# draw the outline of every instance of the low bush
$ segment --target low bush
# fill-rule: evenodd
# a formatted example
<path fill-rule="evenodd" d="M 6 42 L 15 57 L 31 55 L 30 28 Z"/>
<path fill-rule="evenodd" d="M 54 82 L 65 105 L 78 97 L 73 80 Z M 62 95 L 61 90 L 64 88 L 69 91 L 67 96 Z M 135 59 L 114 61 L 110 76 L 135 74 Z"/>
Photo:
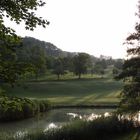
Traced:
<path fill-rule="evenodd" d="M 44 112 L 48 110 L 49 106 L 48 102 L 46 101 L 38 101 L 32 100 L 25 98 L 9 97 L 2 97 L 4 98 L 0 98 L 0 121 L 11 121 L 18 120 L 31 117 L 35 116 L 36 114 L 40 112 Z"/>

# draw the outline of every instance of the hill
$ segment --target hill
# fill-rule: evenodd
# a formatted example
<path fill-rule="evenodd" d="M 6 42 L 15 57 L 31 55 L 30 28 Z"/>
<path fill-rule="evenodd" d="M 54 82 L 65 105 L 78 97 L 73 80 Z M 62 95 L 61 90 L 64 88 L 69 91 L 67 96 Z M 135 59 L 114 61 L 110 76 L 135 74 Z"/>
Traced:
<path fill-rule="evenodd" d="M 78 53 L 74 52 L 68 52 L 64 51 L 57 47 L 53 44 L 49 42 L 41 41 L 32 37 L 26 37 L 24 38 L 23 39 L 23 45 L 25 48 L 35 46 L 42 47 L 45 51 L 47 55 L 47 56 L 58 57 L 62 57 L 73 56 Z"/>
<path fill-rule="evenodd" d="M 38 62 L 46 65 L 48 69 L 54 69 L 55 59 L 59 57 L 64 58 L 63 62 L 65 62 L 65 67 L 66 65 L 68 66 L 70 61 L 73 60 L 70 58 L 72 58 L 80 52 L 70 52 L 64 51 L 53 44 L 52 43 L 39 40 L 32 37 L 25 37 L 24 39 L 23 37 L 22 48 L 18 49 L 17 52 L 18 58 L 20 61 L 29 62 L 36 64 L 36 62 Z M 87 71 L 87 72 L 98 73 L 98 75 L 102 71 L 106 69 L 110 70 L 111 74 L 113 69 L 115 74 L 119 72 L 122 68 L 123 60 L 121 59 L 114 59 L 110 56 L 107 56 L 101 55 L 99 58 L 92 55 L 88 55 L 90 56 L 90 65 Z M 72 67 L 72 65 L 69 66 Z M 68 70 L 67 68 L 66 70 Z"/>

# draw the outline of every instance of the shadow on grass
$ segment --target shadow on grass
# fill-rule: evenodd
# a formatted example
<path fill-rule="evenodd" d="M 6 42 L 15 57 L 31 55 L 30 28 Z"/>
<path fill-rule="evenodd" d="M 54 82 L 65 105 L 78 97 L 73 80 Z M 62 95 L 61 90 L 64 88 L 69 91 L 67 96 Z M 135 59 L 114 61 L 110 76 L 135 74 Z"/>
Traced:
<path fill-rule="evenodd" d="M 88 81 L 99 80 L 103 81 L 104 80 L 110 80 L 110 78 L 80 78 L 82 79 L 75 78 L 71 78 L 73 79 L 67 78 L 69 79 L 58 79 L 60 80 L 54 79 L 43 79 L 39 80 L 41 79 L 35 80 L 29 80 L 26 82 L 58 82 L 71 81 Z"/>

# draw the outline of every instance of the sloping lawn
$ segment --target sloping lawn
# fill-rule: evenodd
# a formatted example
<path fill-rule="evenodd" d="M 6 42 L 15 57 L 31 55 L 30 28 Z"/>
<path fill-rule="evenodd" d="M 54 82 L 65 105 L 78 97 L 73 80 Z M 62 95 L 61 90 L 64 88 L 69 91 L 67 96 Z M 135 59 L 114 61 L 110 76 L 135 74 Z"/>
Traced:
<path fill-rule="evenodd" d="M 6 87 L 7 89 L 7 93 L 8 95 L 12 95 L 20 97 L 25 97 L 33 99 L 41 99 L 48 100 L 54 104 L 65 105 L 81 105 L 104 104 L 111 104 L 118 103 L 119 101 L 119 96 L 121 89 L 123 85 L 122 82 L 115 81 L 111 79 L 102 79 L 99 78 L 95 79 L 83 79 L 79 80 L 75 79 L 56 81 L 42 81 L 26 82 L 25 86 L 17 87 L 16 87 L 12 89 L 10 87 Z"/>

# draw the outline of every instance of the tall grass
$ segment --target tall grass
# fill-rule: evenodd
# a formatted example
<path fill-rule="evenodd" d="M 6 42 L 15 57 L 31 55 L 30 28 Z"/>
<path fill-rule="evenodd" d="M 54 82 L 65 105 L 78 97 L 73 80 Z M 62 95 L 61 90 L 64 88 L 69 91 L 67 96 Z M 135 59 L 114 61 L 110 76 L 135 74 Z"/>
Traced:
<path fill-rule="evenodd" d="M 100 118 L 99 118 L 91 122 L 84 121 L 80 121 L 66 125 L 61 128 L 49 130 L 46 132 L 38 132 L 30 134 L 29 134 L 22 140 L 121 140 L 120 137 L 130 133 L 131 132 L 137 131 L 133 124 L 133 122 L 127 120 L 121 121 L 120 122 L 116 116 L 112 116 L 114 117 Z M 134 140 L 139 140 L 137 139 L 136 139 Z"/>
<path fill-rule="evenodd" d="M 46 132 L 37 130 L 33 132 L 30 132 L 24 134 L 26 135 L 13 136 L 10 134 L 3 133 L 2 135 L 0 132 L 0 140 L 140 140 L 140 128 L 136 128 L 133 123 L 133 122 L 126 120 L 120 121 L 117 116 L 114 116 L 105 118 L 104 117 L 96 119 L 97 120 L 91 121 L 79 121 L 71 123 L 66 125 L 61 128 L 52 129 L 45 131 Z"/>

